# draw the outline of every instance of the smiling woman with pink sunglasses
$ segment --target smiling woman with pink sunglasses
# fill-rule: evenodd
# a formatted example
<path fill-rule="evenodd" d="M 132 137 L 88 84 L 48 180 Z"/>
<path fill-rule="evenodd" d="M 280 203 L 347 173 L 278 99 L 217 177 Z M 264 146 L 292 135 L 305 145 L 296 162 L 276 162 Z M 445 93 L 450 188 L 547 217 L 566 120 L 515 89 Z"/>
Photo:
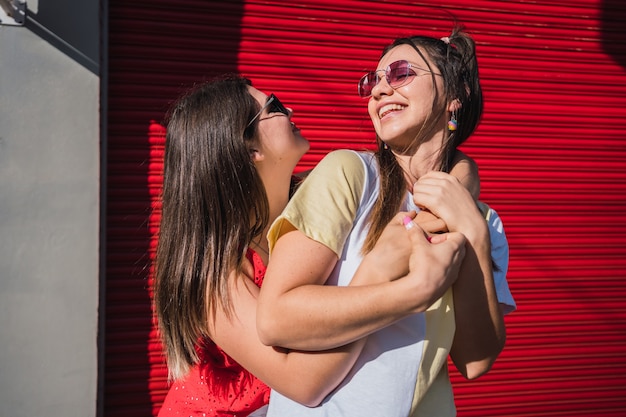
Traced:
<path fill-rule="evenodd" d="M 503 315 L 516 308 L 506 281 L 509 247 L 497 212 L 476 201 L 453 173 L 458 171 L 468 185 L 477 184 L 476 177 L 464 178 L 472 164 L 456 148 L 473 134 L 483 111 L 474 40 L 457 28 L 450 36 L 442 39 L 420 36 L 399 39 L 384 50 L 376 70 L 364 75 L 357 86 L 360 97 L 368 98 L 368 112 L 375 128 L 378 150 L 374 152 L 333 151 L 314 169 L 270 229 L 271 260 L 259 298 L 257 319 L 261 340 L 268 345 L 289 346 L 305 350 L 323 345 L 330 349 L 366 337 L 361 354 L 343 382 L 316 407 L 303 406 L 273 390 L 267 416 L 374 416 L 397 417 L 415 416 L 446 417 L 457 415 L 447 370 L 448 354 L 465 378 L 475 379 L 489 370 L 506 342 Z M 451 279 L 442 297 L 435 299 L 428 298 L 428 284 L 407 291 L 405 304 L 383 298 L 341 297 L 354 272 L 370 267 L 366 257 L 386 235 L 385 227 L 399 211 L 419 211 L 418 217 L 430 212 L 447 231 L 465 235 L 467 252 L 456 281 Z M 407 269 L 409 249 L 397 249 L 406 255 L 395 267 Z M 433 246 L 450 234 L 432 235 Z M 398 247 L 408 240 L 396 235 Z M 477 195 L 479 187 L 470 187 Z"/>

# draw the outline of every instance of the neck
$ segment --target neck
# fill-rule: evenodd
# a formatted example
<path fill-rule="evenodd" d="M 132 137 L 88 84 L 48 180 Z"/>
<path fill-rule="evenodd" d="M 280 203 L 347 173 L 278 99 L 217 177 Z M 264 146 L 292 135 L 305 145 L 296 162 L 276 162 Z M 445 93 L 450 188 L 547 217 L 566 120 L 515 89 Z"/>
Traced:
<path fill-rule="evenodd" d="M 290 181 L 285 184 L 280 185 L 273 183 L 270 187 L 266 187 L 266 192 L 269 204 L 269 221 L 267 229 L 282 212 L 286 206 L 289 200 L 289 195 Z M 267 232 L 267 230 L 264 230 L 264 237 Z"/>
<path fill-rule="evenodd" d="M 250 247 L 261 256 L 265 263 L 267 263 L 269 256 L 268 240 L 265 238 L 266 234 L 262 234 L 255 237 L 251 242 Z"/>
<path fill-rule="evenodd" d="M 407 188 L 412 192 L 413 185 L 420 177 L 433 170 L 438 169 L 437 163 L 442 146 L 442 139 L 440 138 L 434 138 L 420 145 L 411 152 L 401 154 L 394 151 L 394 155 L 404 173 L 405 180 L 407 183 Z"/>
<path fill-rule="evenodd" d="M 279 214 L 283 211 L 289 199 L 289 193 L 291 182 L 291 175 L 286 175 L 286 173 L 267 172 L 262 166 L 257 166 L 257 171 L 259 174 L 264 185 L 269 205 L 269 220 L 270 224 L 274 221 Z"/>
<path fill-rule="evenodd" d="M 261 257 L 266 265 L 269 259 L 269 245 L 266 237 L 269 230 L 269 228 L 274 221 L 282 212 L 289 200 L 290 178 L 285 182 L 279 183 L 274 179 L 269 181 L 261 175 L 264 182 L 269 205 L 269 218 L 268 224 L 261 234 L 254 237 L 251 243 L 251 246 Z"/>

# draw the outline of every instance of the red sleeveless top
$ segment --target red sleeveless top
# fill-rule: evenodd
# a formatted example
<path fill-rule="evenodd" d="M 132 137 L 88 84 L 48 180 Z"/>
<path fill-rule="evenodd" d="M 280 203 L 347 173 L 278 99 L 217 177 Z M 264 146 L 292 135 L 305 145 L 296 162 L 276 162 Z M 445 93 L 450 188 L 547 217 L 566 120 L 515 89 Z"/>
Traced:
<path fill-rule="evenodd" d="M 194 417 L 244 417 L 269 403 L 270 388 L 246 370 L 231 358 L 215 344 L 209 341 L 200 350 L 200 363 L 194 366 L 185 378 L 174 382 L 170 388 L 159 412 L 158 417 L 171 417 L 175 416 Z M 246 255 L 253 265 L 254 269 L 254 282 L 260 288 L 267 268 L 257 253 L 249 249 Z"/>

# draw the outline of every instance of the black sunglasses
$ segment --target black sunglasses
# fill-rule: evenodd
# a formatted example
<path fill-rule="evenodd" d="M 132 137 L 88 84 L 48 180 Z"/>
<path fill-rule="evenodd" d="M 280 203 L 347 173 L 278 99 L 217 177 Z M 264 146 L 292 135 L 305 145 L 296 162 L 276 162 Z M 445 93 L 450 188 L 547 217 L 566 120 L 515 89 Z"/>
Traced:
<path fill-rule="evenodd" d="M 289 111 L 280 101 L 273 93 L 268 98 L 265 104 L 259 111 L 250 121 L 247 126 L 247 127 L 251 126 L 254 121 L 262 114 L 265 109 L 267 109 L 268 113 L 281 113 L 285 115 L 285 116 L 289 116 Z M 265 120 L 263 118 L 259 120 Z"/>

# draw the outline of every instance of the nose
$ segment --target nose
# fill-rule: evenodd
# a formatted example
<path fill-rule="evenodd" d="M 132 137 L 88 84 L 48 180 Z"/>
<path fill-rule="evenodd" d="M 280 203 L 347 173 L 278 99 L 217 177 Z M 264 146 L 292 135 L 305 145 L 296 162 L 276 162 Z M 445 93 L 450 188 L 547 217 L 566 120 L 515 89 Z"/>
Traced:
<path fill-rule="evenodd" d="M 386 77 L 384 76 L 382 77 L 381 77 L 378 83 L 373 87 L 371 92 L 371 96 L 375 98 L 378 98 L 384 95 L 389 95 L 393 94 L 393 89 L 389 84 Z"/>

